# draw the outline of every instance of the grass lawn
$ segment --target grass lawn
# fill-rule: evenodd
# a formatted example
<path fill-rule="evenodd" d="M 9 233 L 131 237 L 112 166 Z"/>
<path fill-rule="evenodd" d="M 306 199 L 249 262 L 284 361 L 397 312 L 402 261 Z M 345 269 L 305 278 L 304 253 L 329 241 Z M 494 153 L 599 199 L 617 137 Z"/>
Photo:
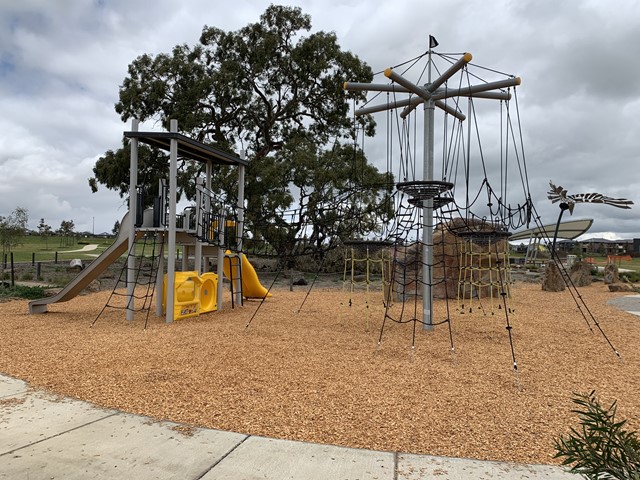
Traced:
<path fill-rule="evenodd" d="M 75 238 L 70 242 L 64 242 L 62 237 L 53 236 L 47 237 L 42 237 L 37 235 L 23 236 L 20 244 L 12 248 L 15 263 L 33 262 L 35 254 L 35 261 L 45 262 L 54 261 L 57 253 L 59 261 L 69 260 L 73 258 L 88 259 L 95 258 L 95 255 L 101 253 L 112 244 L 113 238 L 88 237 Z M 93 245 L 99 245 L 96 249 L 85 253 L 72 251 L 82 249 L 86 245 Z M 9 255 L 7 255 L 7 262 L 11 261 Z"/>

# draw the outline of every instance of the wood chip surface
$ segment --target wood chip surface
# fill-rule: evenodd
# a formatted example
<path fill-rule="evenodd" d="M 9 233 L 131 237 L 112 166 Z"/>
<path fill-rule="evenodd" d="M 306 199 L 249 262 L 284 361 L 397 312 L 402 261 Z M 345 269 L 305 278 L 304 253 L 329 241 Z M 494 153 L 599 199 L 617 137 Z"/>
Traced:
<path fill-rule="evenodd" d="M 385 321 L 381 293 L 345 292 L 340 288 L 314 288 L 300 311 L 308 287 L 275 290 L 246 327 L 260 302 L 253 301 L 233 310 L 226 296 L 223 310 L 167 325 L 152 312 L 145 331 L 145 313 L 138 313 L 134 321 L 126 322 L 123 310 L 107 308 L 94 325 L 90 327 L 112 292 L 102 292 L 80 296 L 67 303 L 50 305 L 46 315 L 28 315 L 28 301 L 13 301 L 0 304 L 0 371 L 57 394 L 81 399 L 106 407 L 186 424 L 264 436 L 381 450 L 530 463 L 554 464 L 553 439 L 577 423 L 571 400 L 572 392 L 587 393 L 595 389 L 604 405 L 618 400 L 618 415 L 629 420 L 628 428 L 640 431 L 640 318 L 607 304 L 608 300 L 625 294 L 610 293 L 602 283 L 579 290 L 587 306 L 579 308 L 568 291 L 557 293 L 543 292 L 538 284 L 516 283 L 507 304 L 518 374 L 516 384 L 504 310 L 485 303 L 468 305 L 462 315 L 455 300 L 449 302 L 454 354 L 447 323 L 426 332 L 417 324 L 413 349 L 414 322 Z M 434 302 L 434 321 L 448 318 L 445 301 Z M 623 360 L 619 359 L 589 315 L 590 311 Z M 410 321 L 414 306 L 409 300 L 401 317 Z M 399 303 L 390 312 L 400 320 Z"/>

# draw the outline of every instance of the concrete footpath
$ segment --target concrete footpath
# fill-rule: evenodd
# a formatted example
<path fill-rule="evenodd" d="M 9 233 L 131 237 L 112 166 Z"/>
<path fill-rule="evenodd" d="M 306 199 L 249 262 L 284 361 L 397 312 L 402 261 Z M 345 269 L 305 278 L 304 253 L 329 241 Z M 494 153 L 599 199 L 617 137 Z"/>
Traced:
<path fill-rule="evenodd" d="M 260 437 L 208 429 L 191 428 L 170 422 L 158 422 L 151 419 L 119 411 L 100 408 L 86 402 L 58 397 L 31 388 L 24 382 L 0 374 L 0 479 L 23 480 L 125 479 L 280 480 L 289 479 L 312 480 L 387 480 L 450 479 L 567 480 L 580 478 L 554 466 L 530 465 L 365 450 Z"/>

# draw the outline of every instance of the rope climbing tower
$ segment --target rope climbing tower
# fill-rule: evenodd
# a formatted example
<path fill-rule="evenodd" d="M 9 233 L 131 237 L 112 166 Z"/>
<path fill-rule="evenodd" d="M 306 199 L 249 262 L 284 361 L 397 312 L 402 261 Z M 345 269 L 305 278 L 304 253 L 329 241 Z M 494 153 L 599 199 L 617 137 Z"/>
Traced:
<path fill-rule="evenodd" d="M 355 116 L 394 111 L 400 160 L 395 195 L 396 216 L 388 237 L 395 244 L 391 271 L 393 288 L 405 305 L 399 309 L 387 307 L 380 337 L 387 321 L 402 323 L 414 322 L 413 349 L 418 324 L 428 331 L 445 322 L 452 333 L 448 299 L 458 298 L 467 305 L 473 300 L 488 301 L 488 310 L 503 310 L 509 294 L 508 232 L 529 223 L 531 213 L 531 203 L 516 102 L 516 115 L 509 106 L 521 78 L 473 64 L 471 53 L 453 54 L 436 52 L 437 41 L 430 36 L 428 49 L 422 56 L 383 71 L 388 83 L 345 83 L 344 90 L 387 94 L 387 101 L 377 104 L 366 104 L 355 110 Z M 501 121 L 491 123 L 490 136 L 480 134 L 481 125 L 488 116 L 497 114 Z M 444 309 L 434 311 L 434 299 L 444 299 Z M 435 168 L 440 161 L 435 153 L 437 147 L 442 149 L 441 168 Z M 409 79 L 410 70 L 419 70 L 418 80 Z M 511 326 L 507 318 L 506 325 L 512 347 Z M 509 198 L 519 193 L 521 197 L 514 204 Z M 492 226 L 492 230 L 476 228 L 479 224 Z M 422 146 L 414 139 L 422 134 Z M 415 113 L 422 105 L 423 115 Z M 415 160 L 421 153 L 422 161 Z M 515 374 L 517 366 L 513 355 Z"/>

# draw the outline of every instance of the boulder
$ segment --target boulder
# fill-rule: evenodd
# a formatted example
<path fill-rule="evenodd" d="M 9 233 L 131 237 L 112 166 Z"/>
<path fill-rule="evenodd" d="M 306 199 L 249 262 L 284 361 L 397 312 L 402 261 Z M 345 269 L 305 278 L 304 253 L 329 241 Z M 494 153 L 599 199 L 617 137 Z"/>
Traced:
<path fill-rule="evenodd" d="M 454 298 L 499 298 L 501 289 L 500 278 L 507 294 L 509 293 L 510 267 L 507 260 L 508 244 L 505 236 L 496 235 L 494 227 L 487 222 L 457 218 L 445 224 L 441 224 L 434 230 L 433 243 L 432 296 L 437 299 Z M 397 246 L 393 258 L 394 291 L 402 298 L 422 294 L 422 254 L 423 244 L 419 242 L 404 246 Z"/>
<path fill-rule="evenodd" d="M 413 295 L 422 294 L 416 290 L 419 288 L 422 271 L 422 244 L 418 242 L 408 245 L 398 245 L 394 254 L 393 267 L 394 291 L 403 299 Z"/>
<path fill-rule="evenodd" d="M 550 262 L 546 267 L 545 270 L 542 283 L 542 291 L 557 292 L 564 291 L 566 287 L 565 281 L 558 267 L 554 262 Z"/>
<path fill-rule="evenodd" d="M 604 283 L 608 285 L 618 283 L 620 282 L 619 271 L 618 266 L 612 263 L 605 266 L 604 273 Z"/>
<path fill-rule="evenodd" d="M 613 283 L 608 285 L 609 291 L 614 292 L 635 292 L 635 288 L 632 284 L 624 283 Z"/>
<path fill-rule="evenodd" d="M 576 261 L 571 267 L 569 273 L 570 278 L 573 284 L 577 287 L 582 287 L 591 285 L 592 281 L 592 276 L 591 272 L 592 268 L 591 264 L 580 261 Z"/>

